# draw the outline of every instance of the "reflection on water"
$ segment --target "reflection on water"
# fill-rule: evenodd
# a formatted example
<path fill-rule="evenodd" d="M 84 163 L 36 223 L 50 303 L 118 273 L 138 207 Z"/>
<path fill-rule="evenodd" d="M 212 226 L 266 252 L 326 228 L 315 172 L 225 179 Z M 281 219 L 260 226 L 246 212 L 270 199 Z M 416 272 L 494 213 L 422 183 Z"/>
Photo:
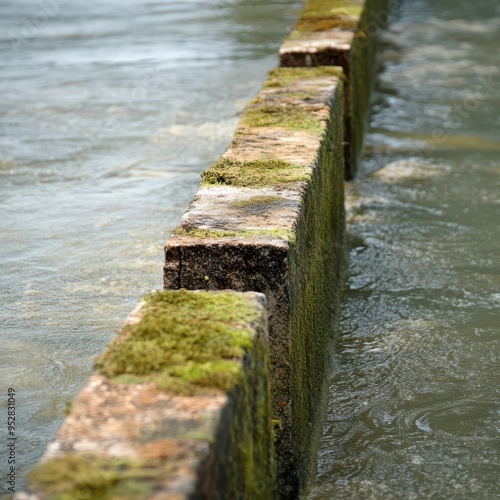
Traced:
<path fill-rule="evenodd" d="M 500 169 L 499 154 L 500 78 L 499 59 L 500 9 L 494 1 L 470 2 L 463 0 L 407 0 L 381 42 L 381 69 L 368 142 L 368 153 L 360 178 L 348 186 L 348 228 L 350 236 L 350 276 L 343 308 L 343 337 L 333 358 L 329 405 L 318 460 L 318 475 L 309 498 L 316 499 L 480 499 L 498 498 L 500 409 L 498 384 L 500 287 Z"/>
<path fill-rule="evenodd" d="M 73 1 L 45 2 L 59 7 L 42 16 L 38 0 L 0 2 L 0 112 L 0 250 L 1 346 L 0 358 L 1 412 L 6 415 L 6 392 L 9 385 L 17 390 L 18 480 L 40 455 L 60 424 L 64 409 L 90 373 L 93 358 L 103 349 L 142 293 L 162 286 L 162 246 L 196 190 L 200 173 L 223 152 L 232 135 L 244 102 L 255 95 L 268 70 L 276 64 L 276 52 L 298 9 L 300 1 L 274 0 L 256 5 L 249 0 L 219 1 Z M 6 477 L 7 463 L 0 462 L 0 476 Z"/>

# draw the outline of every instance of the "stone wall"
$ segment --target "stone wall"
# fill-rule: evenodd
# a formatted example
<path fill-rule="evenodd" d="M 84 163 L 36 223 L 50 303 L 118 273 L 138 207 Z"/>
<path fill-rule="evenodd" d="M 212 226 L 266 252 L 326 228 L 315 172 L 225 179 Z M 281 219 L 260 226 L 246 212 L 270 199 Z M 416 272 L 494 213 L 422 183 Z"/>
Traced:
<path fill-rule="evenodd" d="M 138 498 L 157 499 L 195 498 L 234 499 L 299 498 L 315 468 L 315 454 L 320 433 L 330 349 L 336 334 L 345 260 L 344 210 L 344 176 L 353 177 L 361 150 L 373 68 L 374 36 L 388 19 L 387 0 L 308 0 L 297 25 L 280 50 L 281 67 L 272 71 L 258 96 L 251 101 L 224 156 L 203 173 L 200 189 L 165 247 L 164 292 L 156 292 L 139 303 L 119 335 L 96 361 L 97 372 L 77 397 L 67 419 L 39 465 L 31 474 L 28 493 L 18 494 L 18 499 Z"/>
<path fill-rule="evenodd" d="M 165 288 L 250 290 L 264 293 L 268 300 L 272 396 L 274 417 L 277 422 L 277 445 L 280 450 L 278 462 L 278 487 L 282 497 L 294 498 L 306 483 L 307 473 L 313 466 L 313 453 L 319 421 L 323 384 L 342 280 L 341 276 L 344 259 L 343 118 L 343 74 L 340 68 L 281 68 L 273 71 L 257 97 L 249 106 L 238 127 L 234 139 L 222 159 L 204 173 L 201 187 L 167 245 L 165 253 Z"/>

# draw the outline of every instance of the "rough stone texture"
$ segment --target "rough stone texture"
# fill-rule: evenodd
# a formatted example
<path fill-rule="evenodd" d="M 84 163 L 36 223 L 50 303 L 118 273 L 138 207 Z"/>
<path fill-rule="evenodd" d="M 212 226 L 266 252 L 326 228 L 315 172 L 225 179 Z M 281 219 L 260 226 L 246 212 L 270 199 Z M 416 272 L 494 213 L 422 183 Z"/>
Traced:
<path fill-rule="evenodd" d="M 255 189 L 249 188 L 236 188 L 228 186 L 216 186 L 209 188 L 200 188 L 196 198 L 182 219 L 182 228 L 195 228 L 211 230 L 225 230 L 232 231 L 285 229 L 292 230 L 299 209 L 300 193 L 290 189 L 281 189 L 263 188 L 259 190 L 259 196 L 264 200 L 260 202 L 256 196 Z"/>
<path fill-rule="evenodd" d="M 344 229 L 342 83 L 339 77 L 310 75 L 301 68 L 295 81 L 288 72 L 287 85 L 263 89 L 243 118 L 234 139 L 224 157 L 241 162 L 248 167 L 248 176 L 252 175 L 252 161 L 271 159 L 289 162 L 308 174 L 305 180 L 251 187 L 203 185 L 165 248 L 165 288 L 253 290 L 264 293 L 268 300 L 273 411 L 281 426 L 277 430 L 279 495 L 283 498 L 296 498 L 306 485 L 308 475 L 314 468 L 314 454 L 321 416 L 320 411 L 330 342 L 334 331 L 344 257 Z M 317 121 L 318 127 L 294 123 L 282 126 L 253 126 L 247 115 L 272 106 L 292 115 L 300 108 Z M 252 198 L 263 199 L 262 203 L 246 204 Z M 228 231 L 241 232 L 226 237 Z"/>
<path fill-rule="evenodd" d="M 118 383 L 99 374 L 93 376 L 74 401 L 71 412 L 43 457 L 43 461 L 34 472 L 28 493 L 20 494 L 18 498 L 42 499 L 53 498 L 54 484 L 48 486 L 37 481 L 44 469 L 65 459 L 82 458 L 99 461 L 104 467 L 116 459 L 132 464 L 129 468 L 122 464 L 114 472 L 118 477 L 104 492 L 88 490 L 91 486 L 71 483 L 67 486 L 60 480 L 55 498 L 78 499 L 86 489 L 92 494 L 87 498 L 146 498 L 150 500 L 201 498 L 274 498 L 275 471 L 268 370 L 267 319 L 264 296 L 250 292 L 240 295 L 256 312 L 257 320 L 243 326 L 251 331 L 253 346 L 241 360 L 241 376 L 232 389 L 226 392 L 216 389 L 204 388 L 193 396 L 171 394 L 153 384 Z M 128 339 L 133 335 L 133 327 L 143 321 L 144 301 L 129 317 L 124 326 Z"/>
<path fill-rule="evenodd" d="M 314 9 L 316 4 L 321 4 L 317 19 L 321 21 L 327 12 L 338 12 L 339 27 L 310 31 L 297 29 L 302 21 L 300 17 L 296 28 L 284 42 L 279 52 L 281 66 L 290 67 L 326 66 L 330 65 L 342 67 L 346 75 L 345 94 L 345 151 L 346 179 L 352 179 L 355 175 L 363 147 L 364 135 L 369 104 L 369 100 L 372 84 L 376 33 L 384 27 L 389 17 L 389 0 L 332 0 L 328 2 L 313 0 L 307 0 L 303 15 L 307 13 L 307 9 Z M 360 7 L 359 15 L 346 16 L 342 14 L 342 10 L 351 7 Z M 325 12 L 325 4 L 328 8 Z"/>

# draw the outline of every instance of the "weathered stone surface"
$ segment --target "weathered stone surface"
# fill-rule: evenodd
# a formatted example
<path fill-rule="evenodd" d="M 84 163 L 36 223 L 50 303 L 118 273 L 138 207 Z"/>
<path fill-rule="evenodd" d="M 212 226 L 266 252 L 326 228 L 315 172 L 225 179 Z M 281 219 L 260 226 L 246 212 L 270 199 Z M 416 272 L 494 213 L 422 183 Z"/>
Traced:
<path fill-rule="evenodd" d="M 202 186 L 165 248 L 165 288 L 253 290 L 264 293 L 268 300 L 274 417 L 281 422 L 276 434 L 279 451 L 279 493 L 282 498 L 295 498 L 304 486 L 312 468 L 330 341 L 335 329 L 335 313 L 342 282 L 342 267 L 344 256 L 344 231 L 342 81 L 339 71 L 334 75 L 331 69 L 285 69 L 274 72 L 259 95 L 251 104 L 238 127 L 235 137 L 223 159 L 203 174 Z"/>
<path fill-rule="evenodd" d="M 294 67 L 305 67 L 327 65 L 341 66 L 345 70 L 349 70 L 349 55 L 354 39 L 354 30 L 338 28 L 326 31 L 306 33 L 287 38 L 282 45 L 279 52 L 281 66 Z"/>
<path fill-rule="evenodd" d="M 379 30 L 385 27 L 389 16 L 389 0 L 334 0 L 328 1 L 308 0 L 293 31 L 285 41 L 279 51 L 280 65 L 286 67 L 339 66 L 343 68 L 346 76 L 345 101 L 345 147 L 346 179 L 352 179 L 355 175 L 363 147 L 364 133 L 373 78 L 374 51 L 376 36 Z"/>
<path fill-rule="evenodd" d="M 247 346 L 240 359 L 232 358 L 229 362 L 233 363 L 231 388 L 224 390 L 202 385 L 192 394 L 173 393 L 153 380 L 140 383 L 121 383 L 119 378 L 95 374 L 74 401 L 71 412 L 43 457 L 42 463 L 32 473 L 29 493 L 18 497 L 35 499 L 56 498 L 94 498 L 146 498 L 150 500 L 201 498 L 273 498 L 275 473 L 268 371 L 267 322 L 264 296 L 254 293 L 239 294 L 232 292 L 211 293 L 203 292 L 164 292 L 175 300 L 187 302 L 189 298 L 209 296 L 223 308 L 211 317 L 209 308 L 192 306 L 192 330 L 203 328 L 208 321 L 214 336 L 223 334 L 217 326 L 228 311 L 227 295 L 241 298 L 242 310 L 233 310 L 226 321 Z M 132 342 L 144 321 L 151 322 L 161 301 L 156 300 L 152 305 L 143 300 L 129 317 L 116 341 L 110 345 L 109 351 L 126 342 Z M 183 335 L 195 337 L 197 332 L 184 331 Z M 160 323 L 157 335 L 169 335 L 161 330 Z M 177 318 L 181 324 L 186 318 Z"/>

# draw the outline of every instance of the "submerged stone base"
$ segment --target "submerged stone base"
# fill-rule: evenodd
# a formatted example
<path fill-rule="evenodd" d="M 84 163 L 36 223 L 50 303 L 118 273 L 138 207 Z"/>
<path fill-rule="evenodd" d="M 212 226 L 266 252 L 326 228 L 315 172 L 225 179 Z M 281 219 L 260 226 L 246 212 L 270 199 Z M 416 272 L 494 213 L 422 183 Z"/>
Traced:
<path fill-rule="evenodd" d="M 261 294 L 225 292 L 220 293 L 171 291 L 155 294 L 145 299 L 129 318 L 118 337 L 98 360 L 100 374 L 94 375 L 77 397 L 68 417 L 45 454 L 42 462 L 30 475 L 30 496 L 21 495 L 17 498 L 74 500 L 89 498 L 169 500 L 195 498 L 273 498 L 275 491 L 275 469 L 268 368 L 267 317 L 264 306 L 266 300 Z M 171 349 L 160 351 L 162 343 Z M 127 363 L 121 366 L 125 354 Z"/>

